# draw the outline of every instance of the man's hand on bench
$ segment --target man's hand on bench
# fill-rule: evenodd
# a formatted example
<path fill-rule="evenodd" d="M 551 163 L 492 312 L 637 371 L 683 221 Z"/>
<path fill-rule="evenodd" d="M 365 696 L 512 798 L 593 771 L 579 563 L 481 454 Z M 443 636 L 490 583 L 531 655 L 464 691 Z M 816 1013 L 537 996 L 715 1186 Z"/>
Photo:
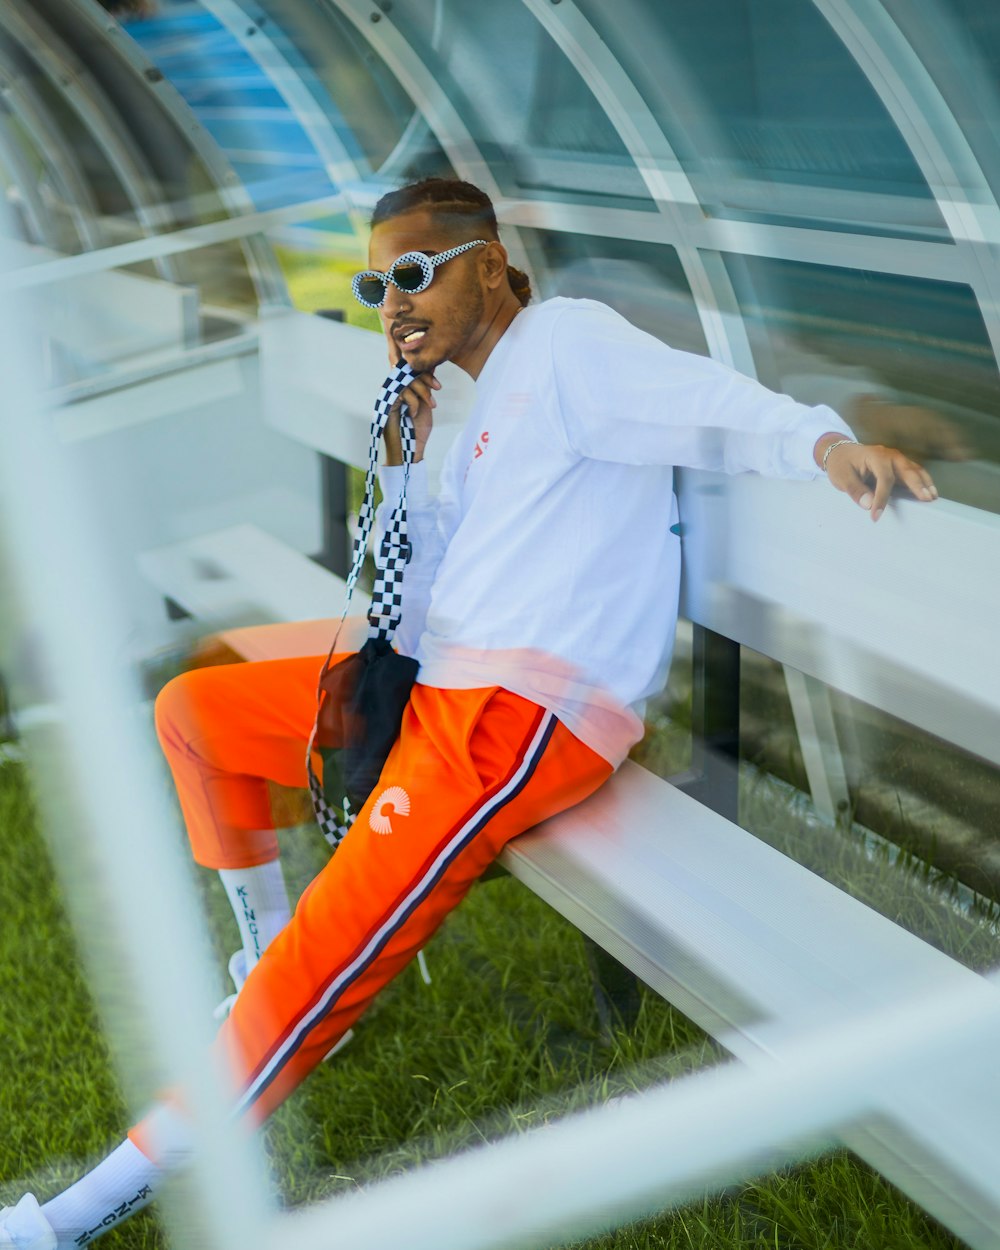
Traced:
<path fill-rule="evenodd" d="M 822 435 L 815 445 L 814 458 L 820 468 L 826 455 L 826 475 L 835 488 L 846 493 L 862 508 L 869 511 L 873 522 L 880 518 L 894 488 L 901 485 L 917 500 L 930 503 L 939 496 L 930 474 L 918 463 L 910 459 L 897 449 L 880 445 L 856 443 L 836 433 Z"/>

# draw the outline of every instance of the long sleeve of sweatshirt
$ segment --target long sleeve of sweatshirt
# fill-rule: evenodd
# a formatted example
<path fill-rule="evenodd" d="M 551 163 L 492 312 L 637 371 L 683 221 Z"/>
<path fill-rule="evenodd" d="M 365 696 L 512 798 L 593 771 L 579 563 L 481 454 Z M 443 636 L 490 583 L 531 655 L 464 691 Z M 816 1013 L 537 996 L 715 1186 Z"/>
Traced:
<path fill-rule="evenodd" d="M 746 471 L 784 478 L 807 478 L 819 473 L 812 456 L 815 443 L 823 433 L 837 431 L 850 438 L 850 429 L 830 407 L 808 407 L 710 359 L 673 349 L 636 328 L 610 309 L 592 304 L 557 317 L 552 332 L 553 369 L 567 440 L 575 452 L 588 457 L 638 465 L 663 464 L 736 473 Z"/>

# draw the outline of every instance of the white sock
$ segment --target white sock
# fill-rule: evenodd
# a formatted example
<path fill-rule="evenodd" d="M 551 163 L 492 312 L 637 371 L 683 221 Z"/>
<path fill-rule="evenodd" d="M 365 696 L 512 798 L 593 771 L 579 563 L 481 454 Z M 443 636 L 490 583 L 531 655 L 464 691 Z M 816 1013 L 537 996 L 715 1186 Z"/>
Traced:
<path fill-rule="evenodd" d="M 221 869 L 219 873 L 238 924 L 248 972 L 256 964 L 267 945 L 285 926 L 291 918 L 291 911 L 279 858 L 263 864 L 247 868 Z"/>
<path fill-rule="evenodd" d="M 92 1170 L 66 1190 L 41 1206 L 42 1213 L 56 1233 L 59 1250 L 84 1246 L 147 1205 L 153 1200 L 166 1173 L 151 1162 L 131 1140 L 127 1139 Z"/>

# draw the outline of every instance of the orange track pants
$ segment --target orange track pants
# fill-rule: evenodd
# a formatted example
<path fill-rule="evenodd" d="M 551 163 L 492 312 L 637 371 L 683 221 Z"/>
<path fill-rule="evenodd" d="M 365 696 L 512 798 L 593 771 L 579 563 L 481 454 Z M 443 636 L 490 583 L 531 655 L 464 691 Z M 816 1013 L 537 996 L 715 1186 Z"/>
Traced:
<path fill-rule="evenodd" d="M 376 787 L 340 847 L 302 895 L 290 923 L 270 945 L 248 979 L 218 1037 L 235 1075 L 239 1111 L 259 1120 L 271 1112 L 325 1056 L 388 981 L 409 962 L 511 838 L 589 795 L 610 775 L 612 766 L 568 732 L 553 714 L 503 689 L 445 690 L 416 685 L 400 733 Z M 270 811 L 268 780 L 292 787 L 305 785 L 304 753 L 315 710 L 316 679 L 322 659 L 314 656 L 198 669 L 168 684 L 157 703 L 157 725 L 175 780 L 196 861 L 212 868 L 249 866 L 273 859 L 279 853 Z"/>

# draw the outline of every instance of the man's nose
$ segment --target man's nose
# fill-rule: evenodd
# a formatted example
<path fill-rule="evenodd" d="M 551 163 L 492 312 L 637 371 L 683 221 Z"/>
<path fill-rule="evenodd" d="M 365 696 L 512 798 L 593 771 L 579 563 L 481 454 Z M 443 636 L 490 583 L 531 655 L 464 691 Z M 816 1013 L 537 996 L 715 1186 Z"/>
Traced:
<path fill-rule="evenodd" d="M 412 306 L 411 298 L 407 293 L 402 291 L 392 283 L 386 282 L 386 294 L 382 307 L 383 315 L 387 317 L 390 321 L 401 312 L 407 312 L 411 310 Z"/>

